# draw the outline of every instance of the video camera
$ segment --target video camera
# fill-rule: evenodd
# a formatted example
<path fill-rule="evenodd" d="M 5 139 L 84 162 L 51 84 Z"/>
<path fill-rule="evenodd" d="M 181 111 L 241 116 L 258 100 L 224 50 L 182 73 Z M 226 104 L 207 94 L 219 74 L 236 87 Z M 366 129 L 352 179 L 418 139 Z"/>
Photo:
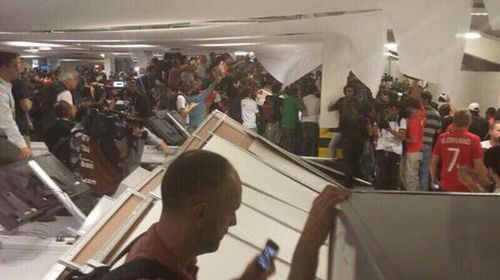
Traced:
<path fill-rule="evenodd" d="M 117 140 L 122 140 L 125 138 L 133 138 L 146 139 L 147 135 L 147 131 L 143 131 L 139 137 L 133 135 L 132 131 L 134 126 L 137 127 L 142 128 L 144 124 L 142 120 L 131 116 L 127 113 L 104 109 L 99 107 L 94 107 L 89 109 L 84 125 L 86 133 L 93 138 L 111 137 Z"/>

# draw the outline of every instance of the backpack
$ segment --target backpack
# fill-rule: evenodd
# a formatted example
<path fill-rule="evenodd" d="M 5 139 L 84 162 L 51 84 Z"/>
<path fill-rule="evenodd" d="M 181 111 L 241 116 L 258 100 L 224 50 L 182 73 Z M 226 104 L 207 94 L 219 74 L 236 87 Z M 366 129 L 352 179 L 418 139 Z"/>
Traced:
<path fill-rule="evenodd" d="M 133 246 L 144 234 L 141 234 L 124 248 L 109 265 L 95 268 L 92 272 L 85 274 L 78 271 L 74 271 L 63 279 L 72 280 L 134 280 L 140 278 L 154 279 L 159 278 L 167 280 L 175 279 L 175 276 L 169 270 L 156 260 L 144 258 L 139 258 L 126 263 L 112 270 L 111 269 L 118 261 L 126 255 Z"/>
<path fill-rule="evenodd" d="M 77 130 L 72 130 L 70 135 L 60 138 L 58 142 L 52 147 L 52 149 L 51 153 L 57 158 L 71 170 L 73 171 L 75 169 L 76 165 L 80 163 L 79 159 L 75 164 L 71 164 L 71 143 L 70 145 L 71 140 L 76 134 L 84 132 L 84 129 L 75 129 Z"/>

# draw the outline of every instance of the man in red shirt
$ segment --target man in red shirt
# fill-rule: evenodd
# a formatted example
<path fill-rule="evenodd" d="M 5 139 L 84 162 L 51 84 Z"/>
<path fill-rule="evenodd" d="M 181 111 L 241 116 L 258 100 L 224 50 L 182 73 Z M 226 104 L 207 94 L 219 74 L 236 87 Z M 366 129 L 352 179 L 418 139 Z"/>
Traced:
<path fill-rule="evenodd" d="M 479 137 L 469 132 L 468 129 L 471 124 L 471 114 L 466 110 L 457 110 L 454 115 L 453 126 L 446 132 L 440 135 L 433 150 L 433 155 L 431 163 L 431 177 L 433 182 L 436 182 L 438 178 L 437 173 L 438 162 L 441 161 L 441 170 L 439 176 L 439 184 L 441 190 L 449 192 L 470 192 L 469 188 L 462 184 L 458 178 L 457 172 L 459 167 L 475 168 L 480 175 L 484 169 L 484 165 L 482 159 L 483 155 Z"/>
<path fill-rule="evenodd" d="M 241 206 L 242 192 L 241 182 L 237 172 L 228 160 L 215 153 L 202 150 L 194 150 L 182 154 L 172 162 L 163 178 L 161 189 L 163 209 L 159 221 L 151 226 L 137 241 L 128 253 L 126 263 L 141 259 L 154 260 L 172 274 L 172 280 L 195 280 L 197 273 L 196 259 L 200 255 L 216 251 L 222 239 L 227 233 L 229 227 L 236 225 L 236 210 Z M 294 252 L 288 280 L 314 280 L 318 263 L 319 250 L 332 228 L 336 213 L 335 206 L 349 196 L 349 190 L 327 186 L 315 200 L 310 213 Z M 265 280 L 274 272 L 273 265 L 266 271 L 259 267 L 255 257 L 246 268 L 239 280 Z"/>
<path fill-rule="evenodd" d="M 408 191 L 416 191 L 420 190 L 420 186 L 418 174 L 419 172 L 420 164 L 422 160 L 423 136 L 423 125 L 425 118 L 425 110 L 421 103 L 415 97 L 409 97 L 405 102 L 405 107 L 409 114 L 407 121 L 407 134 L 403 144 L 403 155 L 400 167 L 400 178 L 403 185 Z"/>

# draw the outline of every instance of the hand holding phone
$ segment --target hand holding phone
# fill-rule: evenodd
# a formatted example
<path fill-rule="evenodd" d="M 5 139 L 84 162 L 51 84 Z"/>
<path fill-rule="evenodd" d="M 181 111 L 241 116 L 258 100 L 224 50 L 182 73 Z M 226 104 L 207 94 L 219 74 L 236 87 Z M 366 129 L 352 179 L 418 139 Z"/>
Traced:
<path fill-rule="evenodd" d="M 266 244 L 260 256 L 257 257 L 257 262 L 258 266 L 264 270 L 268 270 L 272 261 L 276 258 L 277 255 L 279 250 L 279 246 L 273 241 L 269 239 Z"/>
<path fill-rule="evenodd" d="M 239 279 L 240 280 L 265 280 L 273 274 L 275 273 L 275 266 L 273 260 L 275 259 L 278 252 L 279 248 L 277 244 L 271 240 L 268 240 L 265 246 L 260 255 L 253 259 L 249 264 Z"/>

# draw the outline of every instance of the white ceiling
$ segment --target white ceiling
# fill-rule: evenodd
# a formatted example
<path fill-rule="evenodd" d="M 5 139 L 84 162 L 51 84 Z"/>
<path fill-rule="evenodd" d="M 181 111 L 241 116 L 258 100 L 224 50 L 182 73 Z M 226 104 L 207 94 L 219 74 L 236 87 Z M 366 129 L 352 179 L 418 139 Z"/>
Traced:
<path fill-rule="evenodd" d="M 328 29 L 325 24 L 328 18 L 344 17 L 350 14 L 368 13 L 379 9 L 381 0 L 316 0 L 312 1 L 294 0 L 244 0 L 213 0 L 209 1 L 191 0 L 142 0 L 105 0 L 46 0 L 42 1 L 24 0 L 0 0 L 0 47 L 9 47 L 2 42 L 11 41 L 50 42 L 64 45 L 50 52 L 44 51 L 39 54 L 68 53 L 92 53 L 133 52 L 148 50 L 161 53 L 171 48 L 179 48 L 184 51 L 218 49 L 235 50 L 245 50 L 247 45 L 260 44 L 316 42 L 322 40 Z M 153 47 L 141 48 L 108 48 L 101 45 L 149 44 Z M 301 24 L 301 20 L 318 18 L 320 23 L 313 28 Z M 481 0 L 471 0 L 477 6 Z M 239 42 L 240 45 L 222 46 Z M 14 48 L 19 52 L 27 48 Z"/>
<path fill-rule="evenodd" d="M 2 0 L 2 8 L 0 12 L 0 25 L 3 31 L 11 31 L 20 32 L 81 29 L 110 28 L 116 27 L 154 25 L 189 22 L 235 20 L 262 17 L 268 17 L 318 13 L 338 11 L 348 11 L 364 9 L 373 9 L 377 7 L 377 0 L 317 0 L 313 1 L 293 0 L 255 0 L 251 1 L 243 0 L 213 0 L 209 1 L 189 0 L 144 0 L 140 1 L 132 0 L 104 0 L 69 0 L 65 1 L 57 0 L 45 0 L 41 2 L 29 0 Z M 33 3 L 39 3 L 35 8 Z"/>
<path fill-rule="evenodd" d="M 329 13 L 339 14 L 372 11 L 377 9 L 377 0 L 317 0 L 313 1 L 293 0 L 273 0 L 236 1 L 222 0 L 203 1 L 195 0 L 151 0 L 137 1 L 127 0 L 115 1 L 89 0 L 85 1 L 67 0 L 45 0 L 33 8 L 33 0 L 0 0 L 2 8 L 0 12 L 0 43 L 10 41 L 48 42 L 64 45 L 51 52 L 91 53 L 132 52 L 147 50 L 162 52 L 171 48 L 181 48 L 185 50 L 202 50 L 215 49 L 244 50 L 247 45 L 261 44 L 315 42 L 320 39 L 319 33 L 329 31 L 319 26 L 318 30 L 300 27 L 300 20 L 313 18 Z M 102 45 L 118 45 L 125 44 L 148 44 L 152 47 L 138 48 L 103 47 Z M 20 47 L 15 49 L 21 51 L 25 49 Z"/>

